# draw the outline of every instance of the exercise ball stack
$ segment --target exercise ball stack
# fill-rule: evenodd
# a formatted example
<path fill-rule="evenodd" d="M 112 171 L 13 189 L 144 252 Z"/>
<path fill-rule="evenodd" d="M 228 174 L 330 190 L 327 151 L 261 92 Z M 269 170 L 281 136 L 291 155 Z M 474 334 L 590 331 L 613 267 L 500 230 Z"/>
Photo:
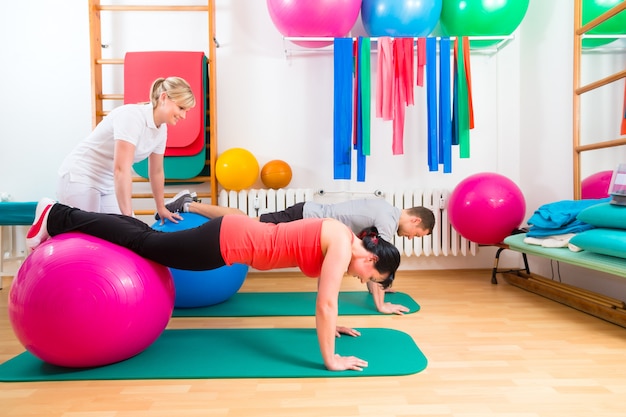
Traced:
<path fill-rule="evenodd" d="M 53 237 L 40 245 L 24 262 L 18 271 L 10 289 L 8 308 L 9 320 L 18 339 L 31 354 L 48 363 L 59 366 L 75 368 L 94 367 L 106 365 L 127 359 L 140 353 L 155 341 L 164 330 L 172 314 L 174 303 L 174 288 L 168 268 L 143 258 L 129 250 L 97 238 L 79 233 L 68 233 Z"/>
<path fill-rule="evenodd" d="M 419 1 L 409 0 L 363 0 L 361 8 L 361 18 L 364 28 L 370 36 L 375 37 L 391 36 L 396 37 L 421 37 L 429 35 L 438 23 L 442 8 L 442 0 L 423 0 Z"/>
<path fill-rule="evenodd" d="M 245 149 L 241 148 L 231 148 L 222 153 L 216 161 L 215 174 L 218 182 L 227 190 L 239 191 L 251 187 L 256 181 L 259 175 L 259 165 L 257 160 L 252 153 Z"/>
<path fill-rule="evenodd" d="M 524 218 L 526 206 L 524 197 L 521 191 L 515 183 L 506 177 L 499 174 L 486 172 L 471 175 L 459 183 L 451 193 L 448 202 L 448 210 L 450 222 L 454 229 L 465 238 L 478 244 L 491 245 L 500 243 L 516 229 L 520 226 Z"/>
<path fill-rule="evenodd" d="M 229 299 L 240 289 L 244 282 L 248 271 L 248 265 L 234 264 L 229 266 L 224 266 L 216 269 L 204 271 L 192 271 L 170 268 L 175 289 L 175 295 L 174 306 L 178 308 L 192 308 L 209 306 L 221 303 Z M 159 221 L 151 225 L 153 229 L 165 232 L 173 232 L 197 227 L 207 222 L 209 218 L 193 213 L 182 213 L 184 219 L 175 224 L 167 220 L 161 225 Z"/>
<path fill-rule="evenodd" d="M 287 187 L 292 178 L 292 171 L 290 166 L 285 161 L 279 160 L 271 160 L 265 164 L 261 170 L 261 180 L 266 187 L 273 189 L 278 189 Z"/>
<path fill-rule="evenodd" d="M 344 37 L 349 34 L 358 17 L 361 5 L 361 0 L 267 0 L 267 5 L 271 20 L 282 35 L 288 37 Z M 329 45 L 333 41 L 294 41 L 293 43 L 310 48 L 317 48 Z"/>

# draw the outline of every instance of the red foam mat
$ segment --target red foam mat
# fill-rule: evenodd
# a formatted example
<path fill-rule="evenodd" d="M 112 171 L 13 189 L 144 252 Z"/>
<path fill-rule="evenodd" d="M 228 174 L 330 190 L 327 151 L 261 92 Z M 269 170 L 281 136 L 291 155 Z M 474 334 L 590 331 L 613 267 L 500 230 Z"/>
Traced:
<path fill-rule="evenodd" d="M 180 122 L 175 126 L 168 126 L 168 138 L 165 156 L 186 156 L 197 155 L 206 144 L 205 135 L 206 130 L 205 119 L 205 86 L 203 82 L 205 57 L 203 52 L 167 51 L 148 51 L 144 52 L 127 52 L 124 61 L 124 104 L 149 101 L 150 88 L 155 79 L 162 77 L 175 76 L 182 77 L 189 83 L 196 98 L 196 106 L 188 111 L 185 120 Z"/>

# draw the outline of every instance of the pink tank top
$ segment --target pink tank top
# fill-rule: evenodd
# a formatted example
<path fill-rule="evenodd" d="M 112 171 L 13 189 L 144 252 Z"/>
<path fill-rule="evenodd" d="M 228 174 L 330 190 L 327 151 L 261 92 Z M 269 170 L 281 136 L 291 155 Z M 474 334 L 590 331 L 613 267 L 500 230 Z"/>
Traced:
<path fill-rule="evenodd" d="M 320 238 L 323 219 L 317 218 L 299 220 L 292 222 L 275 224 L 263 223 L 248 217 L 236 215 L 230 215 L 223 218 L 221 227 L 220 240 L 221 254 L 227 265 L 235 263 L 245 264 L 259 270 L 266 270 L 293 267 L 298 267 L 307 277 L 319 277 L 324 257 L 321 248 Z"/>

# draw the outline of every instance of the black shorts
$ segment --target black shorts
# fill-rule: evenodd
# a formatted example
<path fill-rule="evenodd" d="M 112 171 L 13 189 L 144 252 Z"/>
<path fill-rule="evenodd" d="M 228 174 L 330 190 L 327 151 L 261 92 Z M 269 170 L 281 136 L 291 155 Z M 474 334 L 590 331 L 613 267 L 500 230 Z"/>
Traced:
<path fill-rule="evenodd" d="M 303 219 L 303 208 L 305 203 L 301 202 L 289 207 L 285 210 L 272 213 L 263 214 L 259 216 L 259 222 L 272 223 L 276 224 L 281 223 L 290 222 Z"/>

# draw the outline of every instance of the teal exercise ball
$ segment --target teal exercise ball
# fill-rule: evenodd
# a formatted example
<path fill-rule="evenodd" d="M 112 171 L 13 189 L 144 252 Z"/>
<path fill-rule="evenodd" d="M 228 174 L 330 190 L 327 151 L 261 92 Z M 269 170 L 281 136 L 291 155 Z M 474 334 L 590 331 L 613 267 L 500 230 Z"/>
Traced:
<path fill-rule="evenodd" d="M 441 29 L 446 36 L 507 36 L 513 33 L 523 20 L 529 5 L 529 0 L 443 0 L 441 13 L 440 24 Z M 491 41 L 474 41 L 470 42 L 473 47 L 490 46 L 500 41 Z"/>
<path fill-rule="evenodd" d="M 624 0 L 583 0 L 582 5 L 582 24 L 584 25 L 609 10 Z M 610 19 L 590 30 L 587 34 L 594 35 L 626 34 L 626 12 L 621 12 Z M 616 38 L 599 38 L 595 39 L 583 39 L 582 44 L 583 48 L 592 48 L 605 45 L 616 40 Z"/>
<path fill-rule="evenodd" d="M 239 264 L 228 265 L 216 269 L 203 271 L 192 271 L 170 268 L 175 291 L 174 307 L 181 308 L 192 308 L 209 306 L 221 303 L 232 297 L 243 285 L 249 269 L 247 265 Z M 158 221 L 152 225 L 153 229 L 165 232 L 173 232 L 197 227 L 210 220 L 206 217 L 192 213 L 180 213 L 184 220 L 174 223 L 167 220 L 162 224 Z"/>

